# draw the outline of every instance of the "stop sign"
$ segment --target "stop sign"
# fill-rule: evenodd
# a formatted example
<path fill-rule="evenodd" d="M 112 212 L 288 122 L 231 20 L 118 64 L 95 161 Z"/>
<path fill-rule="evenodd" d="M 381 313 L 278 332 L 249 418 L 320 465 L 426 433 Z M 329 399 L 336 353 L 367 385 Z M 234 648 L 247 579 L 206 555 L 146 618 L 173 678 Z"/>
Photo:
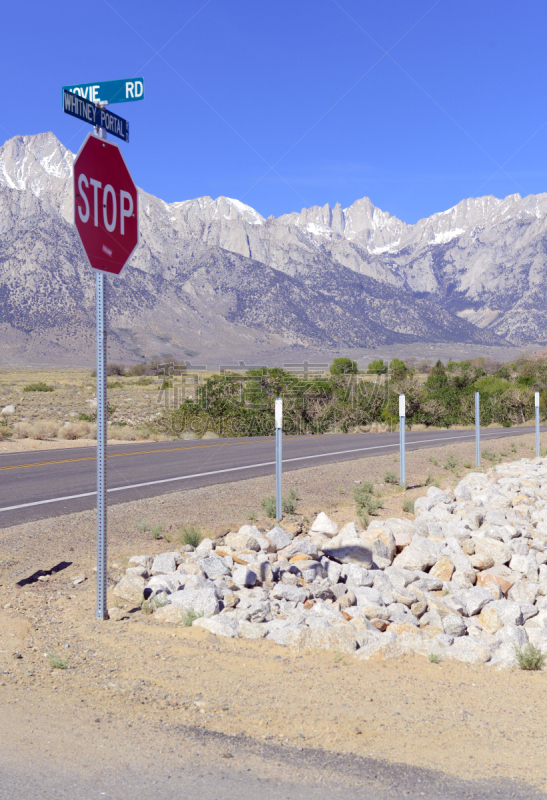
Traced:
<path fill-rule="evenodd" d="M 139 238 L 138 215 L 138 195 L 137 190 L 117 144 L 89 133 L 74 162 L 74 221 L 84 248 L 92 268 L 118 275 L 136 248 Z"/>

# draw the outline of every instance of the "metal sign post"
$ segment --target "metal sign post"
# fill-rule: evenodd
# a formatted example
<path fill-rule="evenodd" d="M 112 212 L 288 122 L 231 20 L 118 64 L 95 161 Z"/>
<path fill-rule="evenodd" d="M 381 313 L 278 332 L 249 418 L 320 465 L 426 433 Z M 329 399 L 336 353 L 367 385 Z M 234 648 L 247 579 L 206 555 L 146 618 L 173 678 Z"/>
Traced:
<path fill-rule="evenodd" d="M 106 603 L 107 569 L 107 519 L 106 486 L 107 400 L 106 375 L 107 341 L 105 306 L 105 288 L 106 276 L 102 273 L 96 272 L 96 320 L 97 342 L 97 517 L 97 601 L 95 617 L 103 620 L 108 618 Z"/>
<path fill-rule="evenodd" d="M 536 439 L 536 457 L 539 458 L 540 456 L 540 397 L 539 392 L 535 392 L 535 417 Z"/>
<path fill-rule="evenodd" d="M 283 403 L 282 398 L 276 398 L 275 403 L 275 418 L 276 440 L 276 518 L 278 522 L 282 517 L 282 420 L 283 412 L 282 407 Z"/>
<path fill-rule="evenodd" d="M 480 445 L 480 396 L 479 392 L 475 392 L 475 429 L 476 451 L 476 466 L 479 467 L 481 462 Z"/>
<path fill-rule="evenodd" d="M 128 170 L 118 145 L 107 140 L 107 131 L 127 142 L 129 138 L 128 122 L 103 109 L 107 98 L 98 99 L 99 85 L 93 85 L 93 92 L 84 92 L 82 87 L 74 92 L 63 90 L 63 111 L 95 125 L 95 133 L 88 135 L 75 160 L 73 174 L 74 202 L 74 223 L 90 265 L 96 272 L 97 396 L 97 597 L 95 617 L 102 620 L 108 619 L 107 600 L 107 515 L 106 484 L 107 403 L 106 366 L 107 360 L 106 273 L 119 275 L 139 243 L 139 208 L 137 188 Z M 140 88 L 136 96 L 131 97 L 128 89 L 126 98 L 117 102 L 143 98 Z M 116 86 L 106 85 L 106 89 L 117 91 Z"/>
<path fill-rule="evenodd" d="M 405 396 L 404 394 L 399 394 L 399 412 L 400 434 L 400 484 L 402 487 L 406 487 L 406 475 L 405 452 L 405 433 L 406 419 Z"/>

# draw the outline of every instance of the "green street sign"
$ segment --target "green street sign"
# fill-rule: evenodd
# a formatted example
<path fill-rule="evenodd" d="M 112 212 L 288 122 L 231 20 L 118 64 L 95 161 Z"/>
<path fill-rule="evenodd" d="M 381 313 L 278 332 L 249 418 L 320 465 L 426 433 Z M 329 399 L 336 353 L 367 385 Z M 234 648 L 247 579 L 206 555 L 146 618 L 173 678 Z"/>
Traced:
<path fill-rule="evenodd" d="M 144 79 L 142 77 L 123 80 L 107 81 L 93 83 L 62 86 L 63 105 L 64 103 L 64 90 L 68 91 L 80 97 L 93 103 L 105 103 L 112 104 L 136 101 L 144 99 Z"/>

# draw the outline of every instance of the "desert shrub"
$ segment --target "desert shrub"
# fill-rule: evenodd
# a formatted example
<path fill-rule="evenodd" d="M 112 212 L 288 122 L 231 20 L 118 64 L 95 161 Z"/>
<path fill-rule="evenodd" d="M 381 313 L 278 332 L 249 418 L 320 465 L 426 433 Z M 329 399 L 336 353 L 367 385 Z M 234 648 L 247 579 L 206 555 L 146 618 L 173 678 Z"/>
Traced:
<path fill-rule="evenodd" d="M 23 392 L 50 392 L 54 391 L 54 387 L 49 385 L 44 382 L 40 381 L 40 382 L 30 384 L 23 388 Z"/>
<path fill-rule="evenodd" d="M 408 498 L 407 498 L 403 500 L 402 504 L 402 508 L 405 513 L 414 513 L 414 510 L 415 500 Z"/>
<path fill-rule="evenodd" d="M 157 595 L 153 595 L 147 600 L 143 600 L 141 604 L 141 610 L 146 614 L 152 614 L 157 609 L 166 606 L 168 603 L 167 593 L 163 592 Z"/>
<path fill-rule="evenodd" d="M 456 473 L 458 466 L 457 460 L 455 458 L 454 454 L 450 453 L 447 457 L 444 466 L 445 469 L 454 473 Z"/>
<path fill-rule="evenodd" d="M 429 662 L 435 664 L 439 664 L 441 659 L 439 655 L 438 654 L 430 653 L 428 657 Z"/>
<path fill-rule="evenodd" d="M 296 509 L 296 503 L 298 499 L 296 489 L 290 488 L 286 496 L 282 498 L 282 509 L 284 514 L 289 514 L 293 513 Z"/>
<path fill-rule="evenodd" d="M 138 438 L 135 429 L 125 425 L 118 425 L 114 424 L 107 427 L 107 436 L 109 440 L 130 441 L 134 441 Z"/>
<path fill-rule="evenodd" d="M 519 667 L 524 670 L 541 670 L 547 658 L 547 653 L 544 653 L 541 649 L 530 643 L 529 643 L 522 649 L 515 645 L 514 647 L 516 660 Z"/>
<path fill-rule="evenodd" d="M 82 422 L 78 422 L 76 423 L 67 423 L 60 428 L 58 432 L 58 436 L 60 439 L 71 440 L 75 440 L 83 438 L 90 438 L 91 427 L 88 423 Z"/>
<path fill-rule="evenodd" d="M 40 440 L 55 438 L 58 435 L 59 425 L 53 421 L 49 420 L 41 420 L 33 423 L 33 438 Z"/>
<path fill-rule="evenodd" d="M 156 540 L 160 539 L 163 531 L 162 525 L 158 524 L 151 527 L 150 530 L 151 537 Z"/>
<path fill-rule="evenodd" d="M 123 388 L 123 384 L 119 381 L 113 381 L 111 382 L 107 382 L 107 389 L 112 389 Z"/>
<path fill-rule="evenodd" d="M 276 499 L 275 495 L 270 495 L 261 499 L 261 505 L 267 517 L 274 519 L 276 518 Z"/>
<path fill-rule="evenodd" d="M 191 627 L 194 621 L 204 616 L 203 612 L 198 614 L 192 607 L 186 610 L 181 612 L 181 618 L 180 625 L 183 627 Z"/>
<path fill-rule="evenodd" d="M 385 475 L 384 476 L 384 482 L 389 484 L 393 484 L 395 485 L 399 483 L 399 479 L 397 475 L 392 471 L 386 471 Z"/>
<path fill-rule="evenodd" d="M 126 376 L 125 366 L 122 364 L 109 363 L 107 365 L 106 372 L 107 376 Z"/>
<path fill-rule="evenodd" d="M 397 358 L 393 358 L 389 365 L 389 369 L 393 378 L 397 380 L 404 378 L 408 371 L 407 367 L 404 361 Z"/>
<path fill-rule="evenodd" d="M 200 530 L 197 526 L 191 525 L 185 525 L 187 526 L 182 526 L 180 534 L 180 540 L 181 544 L 185 545 L 189 545 L 195 548 L 198 547 L 202 539 L 202 534 Z"/>
<path fill-rule="evenodd" d="M 48 658 L 49 664 L 52 669 L 61 669 L 63 670 L 68 668 L 68 658 L 63 658 L 53 651 L 48 654 Z"/>
<path fill-rule="evenodd" d="M 365 481 L 354 488 L 354 498 L 356 506 L 356 513 L 364 527 L 366 528 L 368 524 L 370 516 L 375 514 L 383 505 L 382 500 L 373 494 L 373 485 L 369 482 Z"/>

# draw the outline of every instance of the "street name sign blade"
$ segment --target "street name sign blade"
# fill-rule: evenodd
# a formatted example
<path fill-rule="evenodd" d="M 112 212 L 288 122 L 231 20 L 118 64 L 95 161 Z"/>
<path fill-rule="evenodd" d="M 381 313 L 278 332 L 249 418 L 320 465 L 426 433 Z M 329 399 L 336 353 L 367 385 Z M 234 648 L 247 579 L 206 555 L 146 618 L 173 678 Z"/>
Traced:
<path fill-rule="evenodd" d="M 144 79 L 141 77 L 129 79 L 82 84 L 75 84 L 63 87 L 63 91 L 66 90 L 79 96 L 93 103 L 105 103 L 112 104 L 116 103 L 140 101 L 144 99 Z"/>
<path fill-rule="evenodd" d="M 66 90 L 63 90 L 63 108 L 64 112 L 95 126 L 103 128 L 109 133 L 127 143 L 129 142 L 129 122 L 110 111 L 104 108 L 100 108 L 93 103 L 83 99 L 77 95 Z"/>
<path fill-rule="evenodd" d="M 118 145 L 89 133 L 74 162 L 74 222 L 91 267 L 99 271 L 119 275 L 138 245 L 139 235 L 138 191 L 126 165 Z"/>

